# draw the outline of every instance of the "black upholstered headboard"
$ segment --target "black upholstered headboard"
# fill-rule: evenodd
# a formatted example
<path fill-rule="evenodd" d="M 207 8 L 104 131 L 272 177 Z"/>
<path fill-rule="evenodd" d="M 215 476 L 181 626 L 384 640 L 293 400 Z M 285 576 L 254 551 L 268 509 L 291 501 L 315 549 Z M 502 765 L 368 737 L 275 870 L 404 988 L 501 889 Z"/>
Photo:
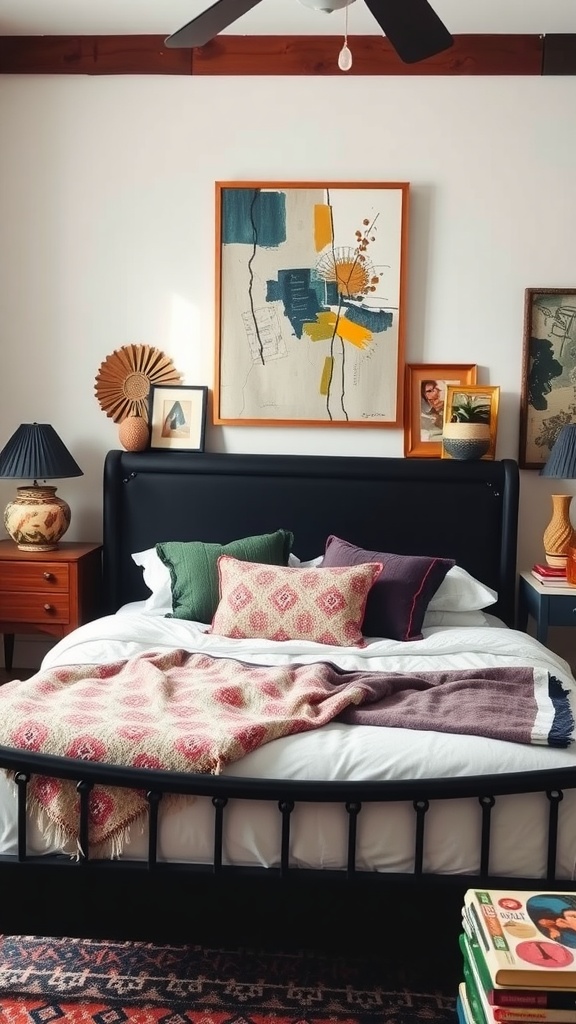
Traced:
<path fill-rule="evenodd" d="M 332 533 L 365 548 L 408 554 L 428 554 L 455 558 L 458 564 L 499 592 L 499 603 L 490 609 L 511 626 L 514 621 L 518 496 L 518 465 L 512 460 L 463 462 L 451 460 L 283 455 L 263 455 L 109 451 L 104 472 L 104 584 L 107 611 L 112 612 L 125 603 L 145 598 L 148 592 L 130 555 L 162 541 L 195 539 L 224 543 L 245 536 L 287 528 L 295 534 L 293 550 L 302 560 L 322 554 L 327 536 Z"/>

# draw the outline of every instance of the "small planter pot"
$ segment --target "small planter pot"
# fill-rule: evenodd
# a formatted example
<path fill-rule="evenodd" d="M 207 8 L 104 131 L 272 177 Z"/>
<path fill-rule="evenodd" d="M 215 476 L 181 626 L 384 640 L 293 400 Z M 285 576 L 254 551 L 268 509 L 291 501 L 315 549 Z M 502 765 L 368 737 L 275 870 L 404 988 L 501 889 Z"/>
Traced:
<path fill-rule="evenodd" d="M 442 442 L 445 452 L 454 459 L 461 460 L 478 460 L 489 451 L 490 443 L 490 428 L 488 424 L 456 422 L 444 425 Z"/>

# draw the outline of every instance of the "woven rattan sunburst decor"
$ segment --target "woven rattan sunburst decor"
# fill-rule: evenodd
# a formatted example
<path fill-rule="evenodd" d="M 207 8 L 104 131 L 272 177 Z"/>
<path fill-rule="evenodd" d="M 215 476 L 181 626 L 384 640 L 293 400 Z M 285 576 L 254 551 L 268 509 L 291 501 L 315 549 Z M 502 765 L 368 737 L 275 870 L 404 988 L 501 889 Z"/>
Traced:
<path fill-rule="evenodd" d="M 148 423 L 148 402 L 151 385 L 171 385 L 181 383 L 182 376 L 175 368 L 171 359 L 158 349 L 147 345 L 127 345 L 113 352 L 101 363 L 96 378 L 95 393 L 101 408 L 116 423 L 121 422 L 128 416 L 140 416 Z"/>

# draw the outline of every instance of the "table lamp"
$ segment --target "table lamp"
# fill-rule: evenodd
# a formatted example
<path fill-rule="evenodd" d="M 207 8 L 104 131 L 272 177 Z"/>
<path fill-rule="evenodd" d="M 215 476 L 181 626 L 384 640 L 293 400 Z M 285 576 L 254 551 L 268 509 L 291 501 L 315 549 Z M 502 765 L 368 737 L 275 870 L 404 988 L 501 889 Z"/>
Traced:
<path fill-rule="evenodd" d="M 7 505 L 4 515 L 4 522 L 7 532 L 21 550 L 42 552 L 56 549 L 60 540 L 69 527 L 71 515 L 69 506 L 64 500 L 56 496 L 56 487 L 38 484 L 38 480 L 74 477 L 84 474 L 52 426 L 48 424 L 27 423 L 20 425 L 0 453 L 0 478 L 32 479 L 34 483 L 17 487 L 17 497 Z"/>
<path fill-rule="evenodd" d="M 569 549 L 573 543 L 574 533 L 570 517 L 570 507 L 572 496 L 565 494 L 552 494 L 553 510 L 552 517 L 544 533 L 543 538 L 546 560 L 549 565 L 562 568 L 566 566 Z M 576 479 L 576 424 L 570 424 L 563 427 L 557 437 L 547 462 L 540 471 L 540 475 L 560 479 Z"/>

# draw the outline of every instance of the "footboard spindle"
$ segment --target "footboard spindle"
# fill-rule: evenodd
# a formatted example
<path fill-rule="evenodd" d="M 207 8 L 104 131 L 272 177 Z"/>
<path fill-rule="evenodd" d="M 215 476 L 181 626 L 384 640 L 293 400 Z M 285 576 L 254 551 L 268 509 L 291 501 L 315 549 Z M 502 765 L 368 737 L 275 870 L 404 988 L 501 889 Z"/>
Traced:
<path fill-rule="evenodd" d="M 215 809 L 214 832 L 214 840 L 213 869 L 215 874 L 218 874 L 222 868 L 223 820 L 224 814 L 224 809 L 228 802 L 228 798 L 224 797 L 212 797 L 212 803 Z"/>
<path fill-rule="evenodd" d="M 417 800 L 413 801 L 413 805 L 416 815 L 415 847 L 414 860 L 414 875 L 422 875 L 423 865 L 424 835 L 425 829 L 425 816 L 429 809 L 429 800 Z"/>
<path fill-rule="evenodd" d="M 22 862 L 26 859 L 27 851 L 27 788 L 30 778 L 28 774 L 21 772 L 17 772 L 15 776 L 15 782 L 17 786 L 18 797 L 17 826 L 18 861 Z"/>
<path fill-rule="evenodd" d="M 357 819 L 363 805 L 358 802 L 347 802 L 345 806 L 349 816 L 348 835 L 347 878 L 353 877 L 356 871 L 357 824 Z"/>
<path fill-rule="evenodd" d="M 87 862 L 89 859 L 89 810 L 90 796 L 93 786 L 92 782 L 84 781 L 79 781 L 76 788 L 80 796 L 79 825 L 79 843 L 78 856 L 80 861 Z"/>
<path fill-rule="evenodd" d="M 280 874 L 282 878 L 287 877 L 289 870 L 290 848 L 290 817 L 294 807 L 294 801 L 288 800 L 281 800 L 278 804 L 282 817 L 281 852 L 281 863 Z"/>
<path fill-rule="evenodd" d="M 493 796 L 481 796 L 479 800 L 482 812 L 481 823 L 480 865 L 480 872 L 482 876 L 488 875 L 489 871 L 491 832 L 491 813 L 496 801 Z"/>
<path fill-rule="evenodd" d="M 545 793 L 549 802 L 547 863 L 546 879 L 550 882 L 554 881 L 556 877 L 556 868 L 558 837 L 559 813 L 559 806 L 564 794 L 561 790 L 552 790 Z"/>
<path fill-rule="evenodd" d="M 154 868 L 157 864 L 158 817 L 159 805 L 163 794 L 158 791 L 148 791 L 146 795 L 148 803 L 149 809 L 148 850 L 148 868 Z"/>

